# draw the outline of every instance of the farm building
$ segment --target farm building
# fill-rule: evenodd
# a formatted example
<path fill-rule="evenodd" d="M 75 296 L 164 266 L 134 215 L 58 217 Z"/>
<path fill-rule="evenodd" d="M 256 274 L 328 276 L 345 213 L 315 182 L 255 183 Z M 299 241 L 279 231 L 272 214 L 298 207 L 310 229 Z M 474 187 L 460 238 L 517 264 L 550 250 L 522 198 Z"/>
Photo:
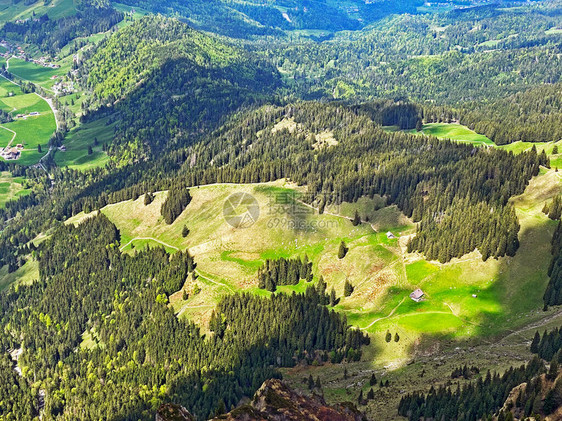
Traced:
<path fill-rule="evenodd" d="M 424 292 L 420 289 L 418 288 L 409 295 L 409 297 L 413 300 L 417 302 L 419 302 L 422 300 L 424 296 Z"/>
<path fill-rule="evenodd" d="M 393 233 L 389 231 L 389 232 L 386 233 L 387 238 L 390 239 L 395 239 L 396 237 Z"/>

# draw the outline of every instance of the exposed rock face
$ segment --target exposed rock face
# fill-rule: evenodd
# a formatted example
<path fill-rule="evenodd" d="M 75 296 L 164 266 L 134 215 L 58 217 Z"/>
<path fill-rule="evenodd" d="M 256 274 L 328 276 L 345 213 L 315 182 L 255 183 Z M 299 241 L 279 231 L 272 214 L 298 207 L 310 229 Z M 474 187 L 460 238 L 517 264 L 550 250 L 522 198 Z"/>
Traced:
<path fill-rule="evenodd" d="M 158 410 L 155 417 L 156 421 L 195 421 L 195 418 L 183 407 L 179 405 L 173 404 L 163 404 Z"/>
<path fill-rule="evenodd" d="M 250 403 L 239 407 L 229 413 L 213 419 L 213 421 L 223 420 L 234 421 L 301 421 L 305 420 L 320 421 L 361 421 L 367 419 L 350 403 L 346 403 L 335 406 L 328 406 L 322 398 L 317 396 L 311 397 L 304 396 L 292 390 L 281 381 L 276 379 L 272 379 L 265 382 L 256 393 Z"/>
<path fill-rule="evenodd" d="M 352 403 L 345 403 L 334 406 L 328 406 L 322 398 L 317 396 L 311 397 L 304 396 L 292 390 L 281 381 L 276 379 L 266 381 L 255 394 L 250 403 L 241 406 L 228 413 L 212 419 L 211 421 L 309 421 L 363 421 L 367 418 L 358 411 Z M 160 407 L 156 416 L 156 421 L 195 421 L 194 417 L 183 407 L 173 404 L 165 404 Z"/>

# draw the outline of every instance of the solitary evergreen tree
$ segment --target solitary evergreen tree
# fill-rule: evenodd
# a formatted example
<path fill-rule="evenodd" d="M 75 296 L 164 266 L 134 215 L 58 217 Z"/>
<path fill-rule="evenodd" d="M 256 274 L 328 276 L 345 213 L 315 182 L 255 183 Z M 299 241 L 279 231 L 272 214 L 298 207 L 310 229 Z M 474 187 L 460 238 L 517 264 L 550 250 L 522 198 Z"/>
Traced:
<path fill-rule="evenodd" d="M 152 193 L 151 192 L 147 192 L 144 197 L 144 205 L 146 206 L 152 203 L 154 199 L 154 197 Z"/>
<path fill-rule="evenodd" d="M 321 389 L 322 388 L 321 383 L 319 376 L 318 376 L 316 380 L 315 386 L 317 389 Z"/>
<path fill-rule="evenodd" d="M 184 289 L 183 292 L 182 297 L 183 301 L 189 300 L 187 299 L 189 298 L 187 293 Z"/>
<path fill-rule="evenodd" d="M 372 388 L 371 388 L 367 394 L 367 400 L 371 400 L 374 399 L 374 392 Z"/>
<path fill-rule="evenodd" d="M 377 379 L 374 373 L 372 373 L 371 377 L 369 382 L 370 386 L 375 386 L 377 382 Z"/>
<path fill-rule="evenodd" d="M 398 334 L 399 333 L 395 333 L 394 341 L 397 342 L 399 342 L 400 338 Z"/>
<path fill-rule="evenodd" d="M 354 288 L 351 283 L 347 280 L 346 281 L 344 285 L 344 296 L 347 297 L 348 297 L 353 293 L 354 289 Z"/>
<path fill-rule="evenodd" d="M 342 240 L 339 247 L 338 253 L 338 257 L 339 259 L 343 259 L 346 255 L 348 251 L 348 249 L 344 241 Z"/>
<path fill-rule="evenodd" d="M 38 144 L 37 147 L 38 153 L 42 153 L 42 148 L 40 144 Z"/>
<path fill-rule="evenodd" d="M 391 341 L 392 337 L 391 333 L 388 330 L 385 337 L 385 340 L 388 344 Z"/>
<path fill-rule="evenodd" d="M 185 224 L 182 230 L 182 237 L 187 237 L 190 231 L 189 230 L 186 225 L 185 227 Z"/>
<path fill-rule="evenodd" d="M 90 146 L 89 144 L 88 149 L 87 151 L 88 155 L 92 155 L 93 154 L 93 150 L 91 144 Z"/>
<path fill-rule="evenodd" d="M 354 217 L 352 221 L 352 225 L 354 226 L 358 226 L 361 222 L 361 219 L 357 210 L 356 209 Z"/>
<path fill-rule="evenodd" d="M 314 388 L 315 384 L 314 380 L 311 374 L 310 373 L 308 380 L 308 386 L 309 390 L 312 390 Z"/>

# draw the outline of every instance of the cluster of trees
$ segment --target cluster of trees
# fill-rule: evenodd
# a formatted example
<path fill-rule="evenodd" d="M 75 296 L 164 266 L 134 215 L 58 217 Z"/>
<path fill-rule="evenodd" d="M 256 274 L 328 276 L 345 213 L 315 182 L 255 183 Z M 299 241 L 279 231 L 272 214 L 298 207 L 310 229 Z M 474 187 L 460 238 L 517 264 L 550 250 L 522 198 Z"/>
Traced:
<path fill-rule="evenodd" d="M 130 255 L 119 252 L 119 231 L 102 213 L 77 226 L 60 224 L 50 239 L 40 245 L 37 251 L 40 279 L 33 284 L 14 287 L 0 293 L 0 355 L 0 376 L 10 385 L 8 397 L 2 398 L 0 410 L 8 409 L 13 419 L 30 419 L 37 414 L 38 390 L 29 384 L 41 384 L 45 392 L 44 418 L 117 419 L 153 419 L 155 409 L 163 402 L 176 402 L 186 407 L 200 419 L 206 419 L 237 404 L 242 397 L 252 395 L 265 379 L 280 376 L 277 367 L 293 365 L 303 360 L 314 362 L 353 360 L 360 358 L 362 345 L 368 343 L 368 337 L 347 325 L 346 318 L 325 307 L 330 298 L 320 286 L 308 288 L 305 294 L 273 295 L 269 298 L 240 294 L 224 297 L 219 303 L 212 324 L 213 335 L 202 334 L 198 326 L 177 317 L 168 305 L 168 295 L 180 289 L 194 264 L 187 253 L 168 254 L 163 248 L 147 249 Z M 19 361 L 24 376 L 19 379 L 8 362 L 8 350 L 23 348 Z"/>
<path fill-rule="evenodd" d="M 13 121 L 11 114 L 3 110 L 0 110 L 0 123 L 7 123 Z"/>
<path fill-rule="evenodd" d="M 558 224 L 551 241 L 551 251 L 552 257 L 548 271 L 548 275 L 550 279 L 545 292 L 543 299 L 545 306 L 552 305 L 558 305 L 562 304 L 562 221 L 559 220 Z M 551 209 L 555 207 L 556 201 L 550 206 Z"/>
<path fill-rule="evenodd" d="M 161 213 L 164 219 L 167 224 L 172 224 L 175 220 L 184 210 L 191 201 L 191 196 L 188 189 L 180 184 L 181 185 L 175 185 L 169 190 L 168 195 L 161 208 Z"/>
<path fill-rule="evenodd" d="M 305 254 L 304 258 L 292 258 L 267 259 L 263 266 L 258 269 L 258 287 L 272 292 L 276 290 L 277 286 L 286 285 L 294 285 L 298 284 L 300 280 L 305 280 L 309 282 L 313 280 L 312 263 Z"/>
<path fill-rule="evenodd" d="M 536 332 L 530 347 L 530 351 L 536 354 L 544 360 L 549 361 L 556 357 L 557 362 L 562 363 L 562 352 L 559 351 L 562 349 L 562 329 L 559 328 L 555 328 L 549 332 L 545 331 L 541 336 L 538 331 Z"/>
<path fill-rule="evenodd" d="M 47 14 L 19 23 L 7 22 L 0 30 L 1 37 L 37 45 L 43 51 L 55 55 L 65 46 L 78 37 L 86 37 L 92 34 L 108 31 L 123 20 L 123 14 L 110 6 L 108 1 L 100 1 L 83 0 L 75 14 L 51 20 Z"/>
<path fill-rule="evenodd" d="M 514 387 L 529 380 L 546 371 L 544 364 L 541 360 L 535 357 L 531 362 L 518 368 L 511 368 L 502 375 L 488 371 L 485 377 L 471 382 L 461 388 L 459 384 L 455 390 L 443 387 L 436 389 L 432 386 L 427 394 L 415 392 L 404 396 L 399 402 L 398 413 L 412 421 L 417 421 L 421 418 L 428 419 L 441 419 L 465 421 L 480 419 L 486 419 L 489 415 L 493 415 L 501 408 Z"/>
<path fill-rule="evenodd" d="M 462 377 L 465 379 L 469 379 L 473 377 L 474 375 L 478 375 L 481 371 L 475 366 L 469 367 L 465 364 L 464 366 L 455 368 L 452 372 L 451 375 L 451 379 L 456 379 Z"/>

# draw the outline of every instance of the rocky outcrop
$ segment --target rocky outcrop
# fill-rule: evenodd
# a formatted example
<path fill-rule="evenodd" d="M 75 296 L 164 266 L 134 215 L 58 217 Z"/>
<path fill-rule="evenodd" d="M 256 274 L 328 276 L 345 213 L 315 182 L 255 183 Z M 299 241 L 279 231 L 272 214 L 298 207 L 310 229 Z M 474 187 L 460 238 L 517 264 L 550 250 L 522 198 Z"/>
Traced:
<path fill-rule="evenodd" d="M 156 414 L 155 421 L 195 421 L 195 418 L 183 407 L 179 405 L 173 404 L 168 403 L 168 404 L 161 405 Z"/>
<path fill-rule="evenodd" d="M 242 405 L 228 413 L 215 417 L 211 421 L 334 421 L 361 421 L 366 420 L 365 416 L 357 410 L 353 403 L 344 403 L 329 407 L 321 396 L 304 396 L 291 389 L 281 381 L 276 379 L 266 381 L 255 394 L 253 398 L 249 403 Z M 186 409 L 178 405 L 166 404 L 160 407 L 156 416 L 156 421 L 194 421 L 195 419 Z"/>
<path fill-rule="evenodd" d="M 328 406 L 322 398 L 318 396 L 311 397 L 302 395 L 291 389 L 281 381 L 276 379 L 272 379 L 265 382 L 255 394 L 250 403 L 239 407 L 227 414 L 214 418 L 213 421 L 223 420 L 232 421 L 301 421 L 305 420 L 318 421 L 361 421 L 367 419 L 355 407 L 352 403 L 345 403 L 334 406 Z"/>

